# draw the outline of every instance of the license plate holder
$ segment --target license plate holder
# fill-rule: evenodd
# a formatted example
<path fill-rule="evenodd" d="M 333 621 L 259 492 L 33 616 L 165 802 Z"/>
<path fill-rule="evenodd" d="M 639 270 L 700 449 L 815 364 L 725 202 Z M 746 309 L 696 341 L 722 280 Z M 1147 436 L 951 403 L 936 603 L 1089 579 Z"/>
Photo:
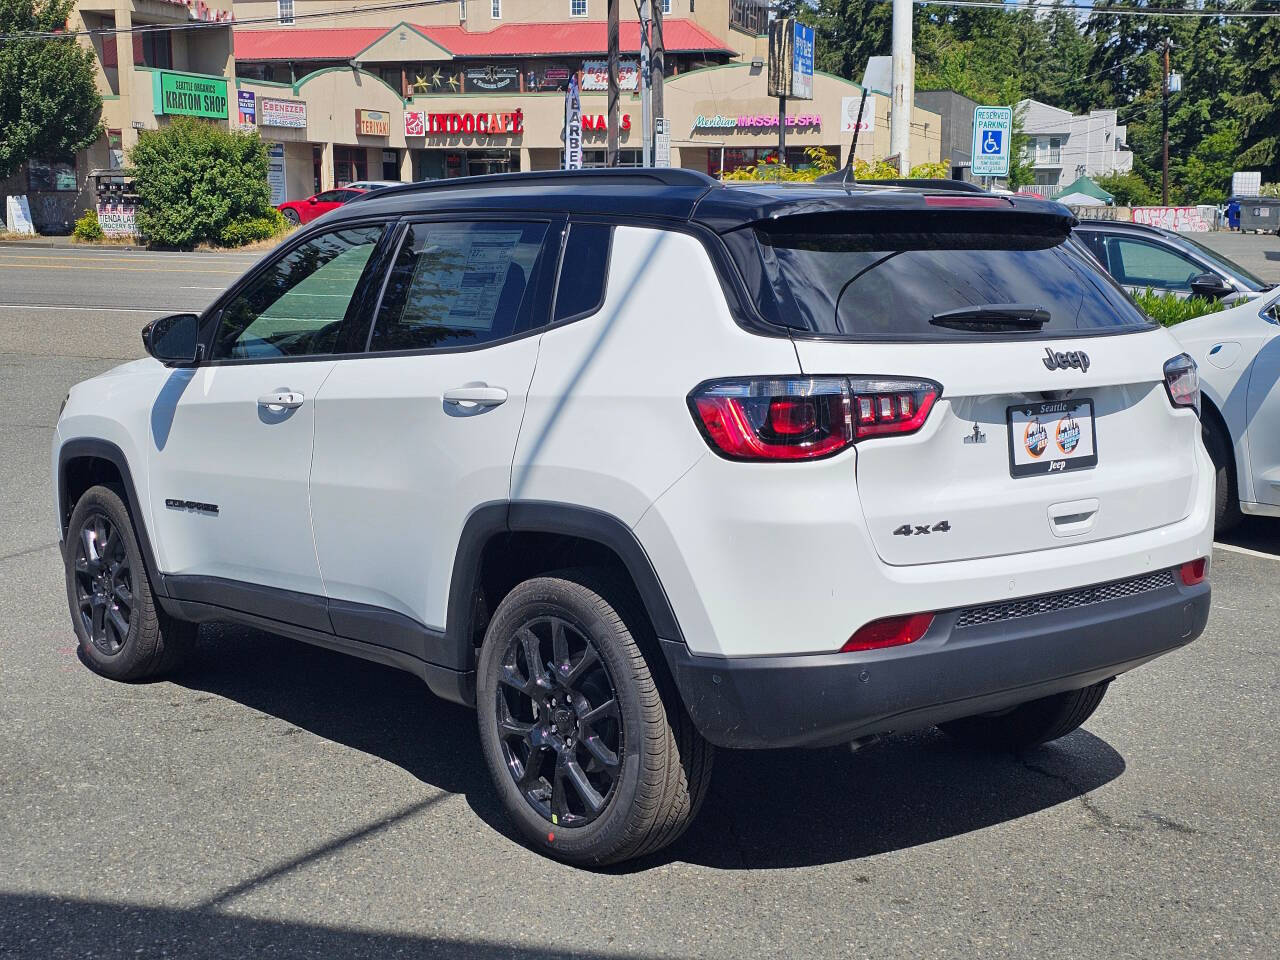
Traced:
<path fill-rule="evenodd" d="M 1060 473 L 1096 467 L 1098 461 L 1093 400 L 1089 398 L 1076 398 L 1065 401 L 1035 402 L 1010 406 L 1006 410 L 1009 443 L 1010 475 L 1015 478 Z"/>

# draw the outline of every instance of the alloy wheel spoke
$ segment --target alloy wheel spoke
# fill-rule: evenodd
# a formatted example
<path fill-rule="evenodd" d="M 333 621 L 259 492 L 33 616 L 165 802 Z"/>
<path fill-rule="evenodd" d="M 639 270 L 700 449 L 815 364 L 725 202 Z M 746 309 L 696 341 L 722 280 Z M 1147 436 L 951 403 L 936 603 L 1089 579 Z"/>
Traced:
<path fill-rule="evenodd" d="M 116 528 L 110 527 L 107 537 L 101 551 L 101 555 L 103 559 L 110 563 L 121 546 L 121 541 Z"/>
<path fill-rule="evenodd" d="M 81 546 L 84 557 L 85 571 L 89 576 L 95 576 L 101 571 L 101 561 L 97 551 L 95 541 L 96 533 L 87 526 L 81 530 Z"/>
<path fill-rule="evenodd" d="M 546 666 L 542 659 L 541 650 L 541 642 L 531 629 L 524 627 L 516 634 L 524 650 L 528 671 L 528 680 L 533 689 L 548 689 L 550 685 L 547 675 Z"/>
<path fill-rule="evenodd" d="M 522 792 L 527 792 L 535 787 L 542 776 L 541 772 L 545 755 L 545 748 L 539 745 L 531 745 L 528 757 L 524 764 L 523 773 L 516 784 Z"/>
<path fill-rule="evenodd" d="M 579 715 L 580 723 L 586 726 L 590 726 L 603 719 L 618 717 L 618 706 L 614 697 Z"/>
<path fill-rule="evenodd" d="M 589 669 L 600 661 L 592 646 L 588 644 L 579 660 L 573 664 L 570 670 L 563 678 L 563 682 L 569 686 L 574 685 Z"/>
<path fill-rule="evenodd" d="M 553 621 L 552 628 L 553 661 L 556 670 L 560 671 L 569 664 L 569 655 L 568 644 L 564 624 L 559 621 Z"/>
<path fill-rule="evenodd" d="M 570 814 L 567 804 L 567 798 L 565 786 L 566 774 L 566 765 L 561 761 L 557 761 L 552 781 L 551 809 L 553 814 L 563 820 Z"/>
<path fill-rule="evenodd" d="M 106 603 L 102 598 L 95 596 L 91 602 L 91 622 L 92 636 L 96 639 L 102 639 L 105 635 L 105 623 Z"/>
<path fill-rule="evenodd" d="M 566 777 L 573 786 L 575 791 L 593 814 L 598 813 L 604 806 L 604 799 L 591 783 L 577 761 L 571 757 L 566 759 L 562 766 Z"/>
<path fill-rule="evenodd" d="M 113 595 L 117 602 L 126 606 L 132 609 L 133 605 L 133 596 L 128 586 L 122 582 L 116 584 L 113 591 Z"/>
<path fill-rule="evenodd" d="M 117 607 L 107 608 L 107 620 L 114 629 L 117 635 L 120 644 L 123 645 L 127 637 L 129 626 L 127 621 L 121 614 Z"/>
<path fill-rule="evenodd" d="M 605 770 L 611 773 L 619 767 L 619 759 L 616 753 L 606 746 L 598 736 L 592 735 L 580 741 L 587 751 Z"/>

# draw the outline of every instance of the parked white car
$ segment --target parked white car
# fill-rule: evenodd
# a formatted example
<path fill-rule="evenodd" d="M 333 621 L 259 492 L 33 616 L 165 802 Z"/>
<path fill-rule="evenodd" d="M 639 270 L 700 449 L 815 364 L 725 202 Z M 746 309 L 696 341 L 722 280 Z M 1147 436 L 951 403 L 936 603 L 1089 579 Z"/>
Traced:
<path fill-rule="evenodd" d="M 1280 516 L 1280 297 L 1273 292 L 1267 299 L 1250 302 L 1180 324 L 1171 331 L 1198 364 L 1202 394 L 1202 426 L 1205 443 L 1217 469 L 1216 531 L 1223 532 L 1238 524 L 1243 514 Z"/>

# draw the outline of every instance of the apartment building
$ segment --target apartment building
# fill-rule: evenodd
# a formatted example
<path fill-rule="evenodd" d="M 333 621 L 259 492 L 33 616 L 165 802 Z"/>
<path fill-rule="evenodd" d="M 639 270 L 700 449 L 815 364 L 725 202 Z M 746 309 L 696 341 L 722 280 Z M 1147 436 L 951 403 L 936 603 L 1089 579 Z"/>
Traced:
<path fill-rule="evenodd" d="M 1018 102 L 1016 109 L 1027 138 L 1025 156 L 1034 164 L 1036 192 L 1049 196 L 1083 176 L 1092 177 L 1133 170 L 1133 155 L 1125 143 L 1127 128 L 1117 123 L 1117 110 L 1096 110 L 1080 116 L 1029 98 Z"/>

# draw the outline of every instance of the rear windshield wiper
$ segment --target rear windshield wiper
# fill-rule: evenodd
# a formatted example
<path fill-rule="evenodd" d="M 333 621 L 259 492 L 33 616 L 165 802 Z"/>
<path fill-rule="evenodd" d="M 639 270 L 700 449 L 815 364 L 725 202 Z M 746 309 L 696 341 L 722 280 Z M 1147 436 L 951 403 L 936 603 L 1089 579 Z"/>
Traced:
<path fill-rule="evenodd" d="M 930 321 L 934 325 L 972 332 L 1036 332 L 1051 319 L 1049 311 L 1039 305 L 1014 303 L 993 303 L 976 305 L 935 313 Z"/>

